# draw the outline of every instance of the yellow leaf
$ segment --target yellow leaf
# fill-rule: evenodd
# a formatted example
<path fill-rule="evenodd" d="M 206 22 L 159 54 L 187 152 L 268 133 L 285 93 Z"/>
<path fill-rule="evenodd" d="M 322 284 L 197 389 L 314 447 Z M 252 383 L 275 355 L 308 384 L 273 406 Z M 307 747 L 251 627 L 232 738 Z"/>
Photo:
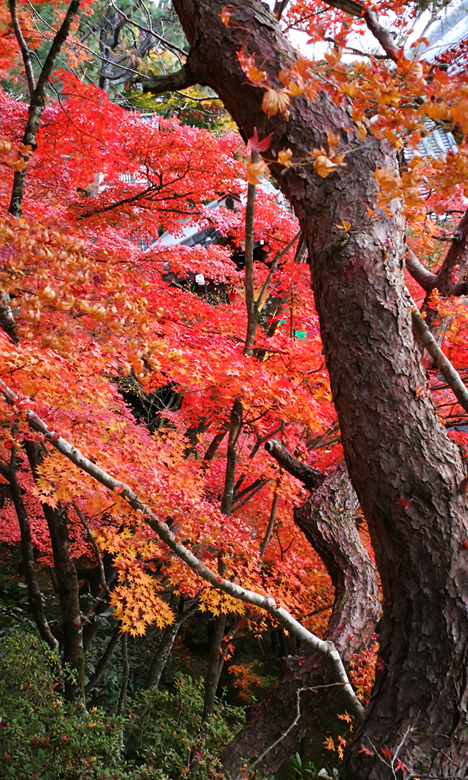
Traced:
<path fill-rule="evenodd" d="M 290 101 L 288 93 L 285 89 L 276 90 L 268 88 L 264 95 L 262 103 L 262 109 L 269 117 L 278 113 L 279 112 L 284 114 L 287 112 Z"/>
<path fill-rule="evenodd" d="M 26 167 L 26 163 L 23 159 L 19 158 L 16 160 L 8 160 L 8 162 L 10 166 L 15 172 L 18 171 L 22 171 Z"/>
<path fill-rule="evenodd" d="M 351 227 L 351 223 L 342 219 L 341 222 L 342 223 L 341 225 L 337 224 L 335 226 L 339 229 L 344 231 L 347 232 L 349 231 Z"/>
<path fill-rule="evenodd" d="M 363 138 L 367 135 L 367 131 L 365 126 L 362 121 L 358 121 L 357 124 L 358 130 L 358 134 L 359 138 Z"/>
<path fill-rule="evenodd" d="M 292 97 L 297 97 L 304 93 L 304 89 L 303 85 L 297 82 L 293 81 L 291 81 L 288 86 L 288 88 L 289 92 Z"/>
<path fill-rule="evenodd" d="M 258 177 L 269 174 L 269 170 L 267 165 L 262 159 L 258 162 L 254 163 L 248 163 L 246 173 L 248 182 L 254 185 L 258 185 L 259 182 Z"/>
<path fill-rule="evenodd" d="M 292 163 L 290 162 L 292 155 L 292 150 L 290 149 L 286 149 L 288 150 L 283 150 L 278 153 L 278 162 L 282 165 L 286 167 L 291 167 Z"/>
<path fill-rule="evenodd" d="M 337 168 L 338 166 L 334 163 L 325 155 L 321 153 L 316 159 L 313 165 L 320 177 L 325 178 Z"/>

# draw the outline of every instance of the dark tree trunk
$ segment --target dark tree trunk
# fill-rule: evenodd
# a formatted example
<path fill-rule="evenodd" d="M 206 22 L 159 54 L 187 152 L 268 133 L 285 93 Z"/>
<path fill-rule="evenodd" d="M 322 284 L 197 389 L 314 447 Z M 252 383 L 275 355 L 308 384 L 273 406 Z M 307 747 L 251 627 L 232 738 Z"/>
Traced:
<path fill-rule="evenodd" d="M 466 733 L 468 624 L 467 497 L 461 486 L 466 472 L 458 448 L 451 442 L 439 421 L 428 393 L 415 392 L 427 383 L 413 341 L 410 308 L 404 284 L 404 223 L 398 215 L 370 220 L 365 205 L 376 206 L 375 167 L 392 168 L 395 164 L 393 152 L 371 135 L 361 142 L 346 106 L 335 106 L 327 93 L 320 93 L 312 103 L 303 96 L 294 100 L 288 121 L 282 114 L 267 118 L 261 109 L 263 90 L 248 83 L 236 57 L 243 45 L 257 56 L 257 64 L 267 71 L 271 85 L 280 88 L 277 73 L 298 57 L 263 4 L 251 0 L 232 6 L 229 26 L 224 25 L 220 15 L 226 0 L 173 0 L 191 46 L 188 66 L 199 81 L 215 89 L 246 136 L 251 137 L 255 127 L 273 135 L 270 152 L 291 148 L 294 161 L 304 161 L 311 150 L 326 145 L 329 130 L 340 136 L 344 148 L 353 148 L 346 165 L 323 180 L 310 165 L 285 170 L 273 163 L 272 170 L 293 205 L 308 243 L 315 303 L 320 319 L 322 339 L 349 472 L 369 525 L 384 593 L 384 613 L 380 630 L 382 665 L 363 726 L 347 756 L 345 780 L 385 780 L 396 775 L 382 761 L 381 748 L 399 749 L 398 758 L 420 775 L 465 777 L 468 769 L 468 738 Z M 346 239 L 336 225 L 343 219 L 352 223 Z M 372 755 L 359 752 L 362 742 Z"/>
<path fill-rule="evenodd" d="M 37 575 L 29 518 L 23 500 L 22 493 L 17 476 L 17 457 L 16 450 L 13 450 L 9 467 L 0 462 L 0 472 L 9 483 L 12 500 L 14 505 L 20 529 L 22 554 L 26 584 L 28 588 L 29 606 L 40 636 L 57 654 L 59 650 L 59 644 L 51 629 L 44 611 L 42 596 Z"/>
<path fill-rule="evenodd" d="M 345 663 L 349 663 L 354 654 L 369 646 L 380 614 L 377 573 L 357 533 L 356 522 L 359 516 L 359 503 L 351 485 L 343 462 L 295 513 L 296 522 L 325 563 L 332 579 L 336 599 L 324 639 L 334 642 Z M 234 778 L 245 764 L 258 760 L 259 777 L 270 777 L 294 751 L 295 745 L 339 697 L 341 691 L 333 682 L 332 672 L 325 658 L 315 655 L 297 659 L 296 667 L 282 675 L 268 690 L 263 700 L 250 710 L 245 726 L 225 750 L 222 757 L 224 766 Z"/>
<path fill-rule="evenodd" d="M 50 535 L 61 616 L 61 626 L 63 638 L 63 664 L 72 672 L 72 676 L 65 676 L 65 697 L 70 701 L 80 697 L 84 698 L 84 682 L 85 664 L 78 582 L 75 564 L 72 556 L 68 531 L 68 526 L 65 508 L 59 505 L 56 509 L 46 504 L 42 504 L 42 509 L 47 522 Z M 37 469 L 43 458 L 43 453 L 36 442 L 26 441 L 25 446 L 30 465 L 35 479 L 37 478 Z"/>

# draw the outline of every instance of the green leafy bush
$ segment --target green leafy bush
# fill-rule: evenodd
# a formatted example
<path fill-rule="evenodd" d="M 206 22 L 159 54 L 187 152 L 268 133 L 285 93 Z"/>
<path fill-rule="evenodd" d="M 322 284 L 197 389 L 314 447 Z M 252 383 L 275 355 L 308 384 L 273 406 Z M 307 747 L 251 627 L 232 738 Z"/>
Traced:
<path fill-rule="evenodd" d="M 0 774 L 4 779 L 25 780 L 36 778 L 43 780 L 80 780 L 84 777 L 99 780 L 121 777 L 123 750 L 121 718 L 109 717 L 97 707 L 88 712 L 81 703 L 67 704 L 57 692 L 53 672 L 56 665 L 53 653 L 34 636 L 17 632 L 0 640 Z"/>
<path fill-rule="evenodd" d="M 177 674 L 171 692 L 153 689 L 139 693 L 128 705 L 129 714 L 126 719 L 107 714 L 101 708 L 93 707 L 88 711 L 80 702 L 67 703 L 58 692 L 55 678 L 56 660 L 50 649 L 32 634 L 19 631 L 0 637 L 0 777 L 4 780 L 128 780 L 179 780 L 189 774 L 190 761 L 194 759 L 198 762 L 198 780 L 223 777 L 217 756 L 242 724 L 243 710 L 220 703 L 212 719 L 202 729 L 203 683 L 183 674 Z"/>

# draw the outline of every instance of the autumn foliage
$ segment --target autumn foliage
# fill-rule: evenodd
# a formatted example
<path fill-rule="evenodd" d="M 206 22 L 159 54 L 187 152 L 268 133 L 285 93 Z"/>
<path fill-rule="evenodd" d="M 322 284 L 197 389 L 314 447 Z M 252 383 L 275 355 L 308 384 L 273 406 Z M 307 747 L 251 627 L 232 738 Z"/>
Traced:
<path fill-rule="evenodd" d="M 239 585 L 271 596 L 315 633 L 324 633 L 333 596 L 326 568 L 293 522 L 293 509 L 306 495 L 305 487 L 268 455 L 263 445 L 274 436 L 299 459 L 327 474 L 342 460 L 341 443 L 326 370 L 305 254 L 299 252 L 298 224 L 288 204 L 268 180 L 270 170 L 310 167 L 323 179 L 344 168 L 354 151 L 340 134 L 329 133 L 326 144 L 297 160 L 289 147 L 272 156 L 268 134 L 259 127 L 247 145 L 235 131 L 214 132 L 126 109 L 77 73 L 90 56 L 78 51 L 78 20 L 51 80 L 34 147 L 22 143 L 28 111 L 20 53 L 5 3 L 0 8 L 0 75 L 9 82 L 0 91 L 0 282 L 2 305 L 14 319 L 14 327 L 0 329 L 0 377 L 21 399 L 14 408 L 1 399 L 0 454 L 1 544 L 19 546 L 21 533 L 5 470 L 14 463 L 39 568 L 54 568 L 54 553 L 45 507 L 66 513 L 73 561 L 89 571 L 96 566 L 96 545 L 117 575 L 108 596 L 121 631 L 141 636 L 152 623 L 162 630 L 176 619 L 167 593 L 198 600 L 201 612 L 245 616 L 244 629 L 259 633 L 273 625 L 252 608 L 212 588 L 171 553 L 117 490 L 112 495 L 49 446 L 33 475 L 24 443 L 44 440 L 30 428 L 23 410 L 31 408 L 54 430 L 117 479 L 126 482 L 200 559 Z M 405 157 L 398 173 L 381 168 L 374 172 L 380 194 L 372 218 L 392 213 L 399 198 L 408 224 L 408 246 L 435 273 L 444 260 L 441 242 L 452 232 L 468 196 L 468 75 L 458 64 L 465 55 L 463 46 L 445 57 L 449 69 L 424 59 L 424 40 L 382 55 L 351 58 L 356 34 L 364 33 L 366 18 L 319 6 L 311 2 L 294 2 L 282 20 L 307 32 L 311 43 L 334 40 L 319 60 L 300 57 L 277 75 L 281 86 L 271 84 L 261 63 L 246 44 L 236 55 L 247 80 L 261 91 L 265 118 L 280 115 L 286 120 L 296 97 L 328 91 L 336 104 L 346 104 L 361 140 L 370 134 L 386 140 Z M 457 369 L 466 373 L 466 305 L 460 298 L 443 298 L 436 290 L 425 304 L 444 324 L 444 349 Z M 248 315 L 241 258 L 246 244 L 245 216 L 248 185 L 256 187 L 253 239 L 260 252 L 253 265 L 254 294 L 259 310 L 254 349 L 245 350 Z M 452 437 L 465 447 L 466 415 L 433 365 L 430 370 L 434 402 Z M 232 407 L 240 398 L 242 410 L 231 512 L 220 511 L 226 489 Z M 420 144 L 435 126 L 454 133 L 459 148 L 440 157 L 423 154 Z M 50 30 L 40 35 L 29 4 L 21 3 L 17 14 L 30 50 L 37 51 L 52 38 Z M 368 696 L 377 648 L 373 644 L 355 659 L 353 675 L 362 697 Z M 27 171 L 21 218 L 8 214 L 14 173 Z M 189 231 L 212 231 L 215 240 L 202 246 L 181 243 Z M 226 6 L 221 19 L 226 26 L 240 25 L 235 4 Z M 345 242 L 359 226 L 342 219 L 336 226 Z M 243 691 L 256 674 L 240 665 L 237 684 Z M 404 4 L 381 2 L 373 10 L 383 13 L 400 11 Z M 408 277 L 408 285 L 417 305 L 424 301 L 422 289 Z M 234 197 L 235 208 L 212 207 L 228 195 Z M 56 7 L 54 25 L 61 23 L 63 9 Z M 87 3 L 83 13 L 92 16 L 95 3 Z"/>

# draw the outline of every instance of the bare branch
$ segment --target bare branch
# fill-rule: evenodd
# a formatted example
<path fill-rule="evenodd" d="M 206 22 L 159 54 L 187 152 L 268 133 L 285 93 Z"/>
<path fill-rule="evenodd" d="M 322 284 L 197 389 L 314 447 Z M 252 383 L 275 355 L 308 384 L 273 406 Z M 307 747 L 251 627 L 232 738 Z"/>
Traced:
<path fill-rule="evenodd" d="M 151 28 L 148 28 L 137 23 L 133 20 L 128 17 L 125 13 L 114 4 L 113 0 L 109 0 L 111 5 L 121 17 L 122 17 L 130 24 L 140 30 L 154 37 L 168 49 L 177 53 L 183 56 L 187 56 L 187 52 L 182 49 L 181 48 L 155 33 Z"/>
<path fill-rule="evenodd" d="M 269 285 L 281 259 L 289 251 L 300 236 L 302 231 L 299 231 L 287 245 L 285 248 L 277 252 L 269 271 L 268 275 L 265 281 L 260 294 L 256 302 L 256 307 L 257 313 L 260 311 L 266 298 Z"/>
<path fill-rule="evenodd" d="M 31 99 L 35 89 L 35 81 L 30 52 L 23 35 L 19 22 L 17 14 L 16 0 L 9 0 L 9 5 L 13 29 L 21 52 L 28 86 L 29 95 Z"/>
<path fill-rule="evenodd" d="M 442 374 L 462 407 L 468 412 L 468 391 L 460 376 L 456 370 L 440 348 L 413 302 L 412 317 L 413 325 L 421 339 L 427 351 L 434 361 L 437 368 Z"/>
<path fill-rule="evenodd" d="M 45 90 L 58 55 L 68 35 L 73 20 L 79 9 L 81 0 L 72 0 L 60 28 L 54 37 L 31 98 L 29 107 L 27 123 L 22 141 L 23 145 L 36 149 L 36 135 L 40 120 L 45 104 Z M 27 167 L 22 170 L 15 171 L 9 211 L 15 218 L 21 215 Z"/>

